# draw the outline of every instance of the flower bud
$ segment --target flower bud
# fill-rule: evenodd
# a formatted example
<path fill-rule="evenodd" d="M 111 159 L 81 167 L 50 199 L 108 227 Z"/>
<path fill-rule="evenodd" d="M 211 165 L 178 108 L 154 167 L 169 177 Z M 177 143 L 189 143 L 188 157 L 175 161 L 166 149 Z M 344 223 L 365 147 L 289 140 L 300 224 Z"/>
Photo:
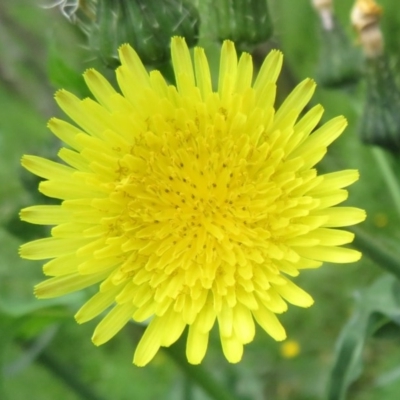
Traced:
<path fill-rule="evenodd" d="M 228 39 L 233 40 L 238 48 L 244 50 L 251 50 L 252 47 L 261 43 L 267 40 L 271 37 L 273 29 L 268 8 L 267 0 L 215 0 L 215 5 L 213 9 L 215 14 L 215 24 L 217 28 L 217 33 L 218 39 L 222 41 Z"/>
<path fill-rule="evenodd" d="M 360 134 L 361 138 L 364 143 L 377 145 L 396 152 L 400 151 L 400 91 L 387 58 L 384 55 L 376 58 L 370 58 L 366 60 L 366 73 L 367 89 L 366 102 L 360 128 Z"/>
<path fill-rule="evenodd" d="M 197 41 L 200 20 L 197 9 L 187 0 L 141 0 L 99 0 L 96 15 L 96 21 L 90 33 L 90 46 L 108 66 L 115 67 L 118 63 L 117 48 L 124 43 L 128 43 L 133 46 L 143 62 L 147 64 L 158 64 L 167 61 L 170 57 L 169 43 L 172 36 L 184 36 L 189 47 L 195 45 Z"/>
<path fill-rule="evenodd" d="M 334 87 L 345 86 L 355 82 L 360 78 L 360 55 L 352 45 L 350 41 L 339 22 L 334 15 L 333 4 L 332 0 L 312 0 L 312 3 L 320 19 L 321 33 L 321 41 L 319 62 L 317 68 L 317 82 L 323 86 Z"/>
<path fill-rule="evenodd" d="M 77 25 L 85 34 L 87 34 L 96 16 L 96 8 L 97 0 L 56 0 L 52 2 L 49 0 L 44 0 L 40 7 L 47 9 L 54 8 L 58 8 L 62 15 L 66 18 L 72 23 Z"/>
<path fill-rule="evenodd" d="M 317 67 L 317 82 L 323 86 L 332 88 L 350 85 L 357 82 L 361 75 L 361 56 L 359 52 L 352 44 L 336 18 L 332 15 L 331 22 L 331 28 L 328 30 L 321 26 L 321 43 L 319 59 Z"/>

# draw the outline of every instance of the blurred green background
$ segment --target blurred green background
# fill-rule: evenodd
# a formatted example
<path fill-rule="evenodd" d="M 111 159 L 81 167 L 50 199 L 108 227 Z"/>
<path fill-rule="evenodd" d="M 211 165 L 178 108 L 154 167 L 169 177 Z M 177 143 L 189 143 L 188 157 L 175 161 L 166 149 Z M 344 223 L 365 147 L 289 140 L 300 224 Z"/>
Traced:
<path fill-rule="evenodd" d="M 86 48 L 86 37 L 55 8 L 45 10 L 38 1 L 4 0 L 0 2 L 0 335 L 0 399 L 76 400 L 81 399 L 185 399 L 204 400 L 209 399 L 164 352 L 160 352 L 147 368 L 138 368 L 130 363 L 138 337 L 136 331 L 128 327 L 107 344 L 97 348 L 89 341 L 96 321 L 78 327 L 72 317 L 86 296 L 82 293 L 47 301 L 34 299 L 32 287 L 43 279 L 40 263 L 18 259 L 18 246 L 23 242 L 46 235 L 45 229 L 20 222 L 18 216 L 19 208 L 50 201 L 37 193 L 38 180 L 21 169 L 20 158 L 25 153 L 55 158 L 60 145 L 45 127 L 51 116 L 62 116 L 53 99 L 53 93 L 61 86 L 81 96 L 87 96 L 80 73 L 93 65 L 111 79 L 113 72 L 107 69 Z M 230 366 L 222 355 L 217 333 L 213 331 L 210 348 L 203 364 L 208 373 L 243 399 L 302 400 L 338 399 L 328 389 L 331 372 L 338 355 L 337 338 L 351 315 L 378 315 L 375 321 L 379 326 L 369 330 L 355 322 L 351 331 L 358 350 L 354 353 L 346 350 L 349 359 L 337 364 L 346 376 L 338 378 L 344 387 L 361 372 L 360 360 L 364 367 L 360 376 L 349 388 L 348 398 L 354 400 L 398 400 L 400 391 L 400 330 L 389 321 L 397 322 L 400 308 L 396 281 L 385 274 L 378 264 L 364 257 L 359 263 L 348 265 L 326 265 L 318 270 L 304 271 L 296 281 L 314 297 L 315 305 L 307 310 L 291 307 L 281 318 L 291 340 L 299 345 L 300 353 L 293 357 L 285 357 L 285 344 L 276 343 L 260 329 L 254 342 L 246 346 L 242 363 Z M 359 168 L 362 178 L 350 190 L 349 204 L 366 209 L 369 216 L 362 228 L 396 254 L 400 236 L 398 212 L 385 184 L 385 177 L 370 148 L 360 144 L 357 133 L 365 97 L 365 83 L 362 78 L 358 83 L 343 89 L 319 89 L 311 104 L 321 102 L 326 110 L 324 121 L 340 113 L 348 117 L 349 125 L 345 133 L 333 146 L 320 167 L 323 172 L 349 168 Z M 269 4 L 274 25 L 274 36 L 270 43 L 256 50 L 256 58 L 265 53 L 265 48 L 278 46 L 285 54 L 285 67 L 280 83 L 282 97 L 302 78 L 315 76 L 321 47 L 319 20 L 309 0 L 271 0 Z M 384 9 L 383 28 L 391 64 L 396 72 L 400 47 L 400 17 L 397 0 L 380 0 Z M 212 35 L 211 23 L 202 19 L 200 44 L 207 48 L 215 74 L 217 70 L 217 45 Z M 349 23 L 350 1 L 336 0 L 334 8 L 352 45 L 356 45 L 356 38 Z M 395 176 L 399 170 L 398 158 L 387 153 L 385 157 Z M 204 16 L 213 4 L 210 0 L 198 1 Z M 385 280 L 370 289 L 370 285 L 383 276 Z M 394 297 L 387 298 L 392 288 Z"/>

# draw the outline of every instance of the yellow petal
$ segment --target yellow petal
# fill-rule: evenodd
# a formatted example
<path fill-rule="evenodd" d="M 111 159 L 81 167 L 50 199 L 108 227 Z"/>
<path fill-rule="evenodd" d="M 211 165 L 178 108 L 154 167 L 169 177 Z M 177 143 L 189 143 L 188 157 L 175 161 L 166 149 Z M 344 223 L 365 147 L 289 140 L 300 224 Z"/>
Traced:
<path fill-rule="evenodd" d="M 78 272 L 77 268 L 80 261 L 78 259 L 75 254 L 68 254 L 63 256 L 56 258 L 44 264 L 43 269 L 44 274 L 51 276 L 58 276 L 74 274 Z"/>
<path fill-rule="evenodd" d="M 255 333 L 255 327 L 251 311 L 246 307 L 239 303 L 237 303 L 233 310 L 233 328 L 235 336 L 244 344 L 249 343 L 254 339 Z"/>
<path fill-rule="evenodd" d="M 334 206 L 344 201 L 348 198 L 348 194 L 347 190 L 343 190 L 339 189 L 340 190 L 335 190 L 334 192 L 328 193 L 328 192 L 323 194 L 325 195 L 318 196 L 319 204 L 316 208 L 317 209 L 322 209 Z"/>
<path fill-rule="evenodd" d="M 62 120 L 56 118 L 52 118 L 48 123 L 48 127 L 54 135 L 58 137 L 62 141 L 78 151 L 82 149 L 82 147 L 76 140 L 76 135 L 84 133 L 80 129 Z"/>
<path fill-rule="evenodd" d="M 268 310 L 279 314 L 285 312 L 288 308 L 287 304 L 282 298 L 278 292 L 272 286 L 267 292 L 268 299 L 267 297 L 263 301 L 263 305 L 268 308 Z"/>
<path fill-rule="evenodd" d="M 23 244 L 20 248 L 20 253 L 21 257 L 28 259 L 34 260 L 38 260 L 52 258 L 61 256 L 73 253 L 82 246 L 88 243 L 89 239 L 84 239 L 79 237 L 71 239 L 63 239 L 55 238 L 49 237 L 51 238 L 40 239 Z"/>
<path fill-rule="evenodd" d="M 361 209 L 353 207 L 335 207 L 327 209 L 313 212 L 313 215 L 317 216 L 318 215 L 325 216 L 329 219 L 321 226 L 324 227 L 334 228 L 337 227 L 343 227 L 352 225 L 357 224 L 365 220 L 366 216 L 366 212 Z"/>
<path fill-rule="evenodd" d="M 358 261 L 361 257 L 361 253 L 355 250 L 341 247 L 325 246 L 316 246 L 312 247 L 298 247 L 294 249 L 297 253 L 306 258 L 314 259 L 320 261 L 330 262 L 335 263 L 349 263 Z"/>
<path fill-rule="evenodd" d="M 207 301 L 197 316 L 195 321 L 194 324 L 196 326 L 196 330 L 203 333 L 207 333 L 210 331 L 214 324 L 216 319 L 216 313 L 209 295 Z"/>
<path fill-rule="evenodd" d="M 134 312 L 133 317 L 134 321 L 142 322 L 153 316 L 155 312 L 156 304 L 154 300 L 150 298 L 146 303 L 141 306 Z M 160 339 L 160 344 L 161 342 L 161 337 Z"/>
<path fill-rule="evenodd" d="M 33 206 L 22 209 L 20 213 L 20 217 L 22 221 L 43 225 L 55 225 L 65 223 L 70 221 L 71 217 L 71 213 L 66 210 L 59 205 L 39 205 L 37 206 Z"/>
<path fill-rule="evenodd" d="M 322 106 L 318 104 L 310 109 L 294 126 L 294 133 L 291 139 L 286 146 L 286 154 L 288 155 L 304 141 L 318 124 L 323 114 L 324 110 Z"/>
<path fill-rule="evenodd" d="M 231 40 L 225 40 L 222 45 L 220 59 L 219 79 L 218 86 L 218 91 L 222 100 L 227 99 L 231 96 L 234 90 L 234 86 L 236 81 L 237 67 L 237 55 L 234 44 Z"/>
<path fill-rule="evenodd" d="M 150 362 L 158 351 L 161 345 L 161 340 L 162 332 L 164 328 L 163 323 L 163 318 L 155 317 L 150 323 L 140 341 L 136 349 L 133 360 L 133 363 L 139 366 L 143 366 Z"/>
<path fill-rule="evenodd" d="M 242 359 L 243 353 L 243 345 L 237 337 L 233 335 L 234 336 L 228 337 L 224 337 L 222 336 L 220 337 L 222 346 L 223 352 L 228 362 L 233 363 L 237 363 Z"/>
<path fill-rule="evenodd" d="M 186 326 L 186 324 L 180 313 L 176 313 L 173 309 L 173 307 L 169 307 L 171 308 L 164 314 L 164 327 L 161 341 L 161 345 L 167 347 L 171 345 L 176 342 L 181 335 Z"/>
<path fill-rule="evenodd" d="M 306 79 L 296 86 L 296 87 L 289 95 L 282 104 L 279 108 L 276 114 L 274 119 L 274 123 L 272 129 L 280 129 L 281 124 L 284 118 L 290 113 L 294 113 L 293 118 L 293 122 L 295 121 L 300 113 L 306 105 L 310 100 L 315 90 L 316 86 L 315 82 L 311 79 Z"/>
<path fill-rule="evenodd" d="M 83 158 L 81 154 L 69 149 L 63 148 L 58 152 L 58 154 L 59 158 L 64 161 L 71 166 L 80 171 L 92 172 L 91 171 L 88 161 L 87 160 Z"/>
<path fill-rule="evenodd" d="M 121 289 L 120 287 L 115 287 L 115 288 L 106 292 L 99 292 L 96 294 L 81 307 L 75 315 L 76 321 L 80 324 L 91 320 L 96 317 L 104 311 L 109 307 L 115 302 L 115 298 L 118 293 Z"/>
<path fill-rule="evenodd" d="M 356 170 L 343 170 L 341 171 L 335 172 L 322 175 L 320 183 L 313 189 L 308 193 L 311 195 L 319 196 L 326 192 L 330 193 L 336 189 L 340 189 L 348 186 L 355 182 L 359 179 L 359 172 Z"/>
<path fill-rule="evenodd" d="M 98 346 L 108 341 L 120 331 L 132 317 L 135 307 L 129 303 L 119 304 L 115 305 L 113 309 L 109 312 L 97 326 L 92 337 L 92 340 L 95 345 Z"/>
<path fill-rule="evenodd" d="M 71 199 L 90 198 L 103 197 L 104 193 L 99 186 L 93 187 L 84 182 L 80 182 L 76 180 L 72 181 L 52 180 L 50 181 L 45 181 L 40 183 L 39 187 L 39 191 L 49 197 L 61 199 Z"/>
<path fill-rule="evenodd" d="M 265 59 L 258 73 L 257 77 L 253 86 L 257 93 L 261 90 L 269 83 L 275 83 L 278 77 L 282 67 L 283 59 L 283 54 L 278 50 L 271 50 Z"/>
<path fill-rule="evenodd" d="M 88 69 L 83 75 L 86 83 L 91 92 L 95 97 L 100 104 L 107 108 L 111 111 L 114 108 L 113 95 L 117 94 L 117 93 L 107 80 L 103 77 L 100 73 L 93 69 Z"/>
<path fill-rule="evenodd" d="M 286 333 L 283 327 L 274 313 L 273 313 L 260 304 L 260 307 L 256 310 L 252 311 L 254 317 L 257 322 L 269 335 L 277 341 L 283 341 L 286 337 Z"/>
<path fill-rule="evenodd" d="M 341 135 L 347 125 L 347 122 L 345 118 L 340 116 L 330 120 L 308 137 L 306 141 L 292 153 L 292 157 L 301 156 L 303 152 L 307 154 L 321 148 L 325 148 L 328 146 Z"/>
<path fill-rule="evenodd" d="M 70 176 L 76 171 L 69 167 L 46 159 L 41 157 L 25 155 L 22 159 L 21 163 L 25 168 L 34 174 L 43 178 L 50 179 L 63 179 L 68 180 L 72 177 Z"/>
<path fill-rule="evenodd" d="M 77 291 L 90 286 L 94 284 L 99 282 L 108 276 L 109 271 L 107 271 L 102 273 L 94 275 L 90 275 L 82 276 L 78 274 L 72 274 L 63 276 L 59 276 L 52 278 L 40 283 L 35 286 L 35 295 L 41 299 L 58 297 L 67 294 Z"/>
<path fill-rule="evenodd" d="M 167 98 L 168 96 L 168 85 L 166 81 L 160 72 L 156 70 L 150 72 L 150 78 L 151 86 L 158 95 L 163 98 Z"/>
<path fill-rule="evenodd" d="M 229 337 L 232 335 L 233 327 L 233 312 L 231 307 L 230 307 L 226 304 L 225 303 L 222 307 L 221 311 L 217 315 L 220 334 L 221 336 L 225 337 Z"/>
<path fill-rule="evenodd" d="M 62 238 L 75 238 L 78 236 L 89 237 L 98 236 L 100 235 L 89 235 L 85 233 L 91 225 L 89 224 L 74 222 L 68 222 L 66 223 L 62 223 L 51 229 L 51 233 L 53 237 Z M 70 221 L 73 219 L 70 217 Z"/>
<path fill-rule="evenodd" d="M 197 365 L 200 364 L 204 357 L 205 356 L 208 344 L 209 332 L 205 333 L 196 328 L 193 324 L 189 328 L 189 329 L 186 347 L 186 353 L 189 363 Z"/>
<path fill-rule="evenodd" d="M 326 246 L 337 246 L 350 243 L 354 240 L 354 234 L 350 232 L 342 230 L 336 229 L 322 228 L 318 228 L 301 237 L 305 239 L 317 239 L 321 245 Z"/>
<path fill-rule="evenodd" d="M 110 268 L 115 267 L 121 264 L 121 258 L 119 253 L 117 256 L 110 257 L 106 257 L 101 259 L 90 258 L 90 259 L 79 264 L 79 269 L 78 267 L 79 272 L 83 275 L 96 273 L 105 270 L 110 270 Z"/>
<path fill-rule="evenodd" d="M 286 280 L 286 284 L 277 286 L 275 286 L 276 291 L 286 300 L 292 304 L 301 307 L 310 307 L 314 302 L 311 296 L 288 279 L 284 279 Z"/>
<path fill-rule="evenodd" d="M 171 45 L 171 54 L 172 62 L 175 74 L 178 91 L 184 96 L 191 94 L 191 90 L 195 85 L 195 81 L 193 67 L 189 50 L 186 43 L 184 38 L 176 36 L 172 38 Z"/>
<path fill-rule="evenodd" d="M 235 90 L 236 93 L 244 93 L 246 89 L 247 89 L 251 86 L 253 73 L 253 67 L 252 58 L 250 54 L 246 53 L 242 53 L 239 60 L 237 74 L 237 78 Z"/>
<path fill-rule="evenodd" d="M 210 71 L 207 58 L 203 48 L 196 47 L 194 51 L 194 60 L 196 80 L 197 86 L 199 89 L 203 100 L 206 100 L 208 96 L 212 93 L 212 83 Z"/>
<path fill-rule="evenodd" d="M 56 93 L 55 98 L 58 104 L 63 111 L 85 131 L 92 135 L 101 137 L 102 132 L 107 128 L 102 122 L 103 118 L 98 119 L 102 114 L 101 112 L 92 113 L 87 108 L 88 101 L 93 102 L 89 99 L 82 101 L 72 94 L 64 90 L 60 90 Z M 103 109 L 103 114 L 107 110 Z"/>
<path fill-rule="evenodd" d="M 131 46 L 127 44 L 123 44 L 119 49 L 119 54 L 122 65 L 126 66 L 132 75 L 134 80 L 138 86 L 145 85 L 149 85 L 149 76 L 146 69 L 143 64 L 140 58 L 135 51 Z M 130 90 L 134 90 L 135 86 L 133 86 Z"/>

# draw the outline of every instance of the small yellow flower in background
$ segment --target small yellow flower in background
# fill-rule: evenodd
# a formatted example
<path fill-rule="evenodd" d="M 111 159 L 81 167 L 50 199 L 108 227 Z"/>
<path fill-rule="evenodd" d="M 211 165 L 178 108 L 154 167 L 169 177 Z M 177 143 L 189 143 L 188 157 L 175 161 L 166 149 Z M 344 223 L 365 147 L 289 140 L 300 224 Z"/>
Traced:
<path fill-rule="evenodd" d="M 381 212 L 376 214 L 375 213 L 373 220 L 375 226 L 379 228 L 383 228 L 387 226 L 389 222 L 389 220 L 387 214 Z"/>
<path fill-rule="evenodd" d="M 283 342 L 281 346 L 281 353 L 282 357 L 289 359 L 297 357 L 300 353 L 301 350 L 300 345 L 297 341 L 293 340 L 288 340 L 284 342 Z"/>
<path fill-rule="evenodd" d="M 115 71 L 122 94 L 115 91 L 104 77 L 93 69 L 83 75 L 96 101 L 89 98 L 82 100 L 63 90 L 56 93 L 56 102 L 80 128 L 58 119 L 51 119 L 48 127 L 71 148 L 61 148 L 58 155 L 67 165 L 32 156 L 25 156 L 22 161 L 24 168 L 45 179 L 38 188 L 44 195 L 62 200 L 61 204 L 33 206 L 21 211 L 21 218 L 29 223 L 52 225 L 51 237 L 30 242 L 21 247 L 21 256 L 31 260 L 50 259 L 44 266 L 44 273 L 52 277 L 34 288 L 38 298 L 52 298 L 99 284 L 99 291 L 76 313 L 76 320 L 83 324 L 108 310 L 96 328 L 92 340 L 97 345 L 107 342 L 130 320 L 150 322 L 136 349 L 133 362 L 140 366 L 147 364 L 162 346 L 171 346 L 189 326 L 186 352 L 189 363 L 199 364 L 205 355 L 211 328 L 218 323 L 223 352 L 230 363 L 242 359 L 243 345 L 254 340 L 256 322 L 277 341 L 284 340 L 287 334 L 275 315 L 287 311 L 287 302 L 302 307 L 312 306 L 313 299 L 288 278 L 298 276 L 300 270 L 319 267 L 323 261 L 342 263 L 358 261 L 361 253 L 340 246 L 353 241 L 353 234 L 336 228 L 358 223 L 366 218 L 363 210 L 350 207 L 333 207 L 348 198 L 345 187 L 358 180 L 358 171 L 349 170 L 319 175 L 314 167 L 325 155 L 327 148 L 344 130 L 347 121 L 342 117 L 334 118 L 312 133 L 324 112 L 320 104 L 312 108 L 302 117 L 298 118 L 316 88 L 314 82 L 308 78 L 298 85 L 277 111 L 274 107 L 276 83 L 282 64 L 282 53 L 274 50 L 268 55 L 253 85 L 252 57 L 244 52 L 238 61 L 233 42 L 225 41 L 221 50 L 218 90 L 213 92 L 207 59 L 201 47 L 194 50 L 194 67 L 184 39 L 175 36 L 170 44 L 177 86 L 168 85 L 158 71 L 147 72 L 134 50 L 126 44 L 120 47 L 121 66 Z"/>

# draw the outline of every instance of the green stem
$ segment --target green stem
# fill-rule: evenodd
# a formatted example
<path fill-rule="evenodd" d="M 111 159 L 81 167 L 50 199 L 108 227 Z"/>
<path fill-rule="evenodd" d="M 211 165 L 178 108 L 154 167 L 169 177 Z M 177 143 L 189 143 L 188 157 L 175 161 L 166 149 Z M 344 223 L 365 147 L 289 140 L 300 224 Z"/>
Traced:
<path fill-rule="evenodd" d="M 46 350 L 37 356 L 36 360 L 44 366 L 62 381 L 69 387 L 81 398 L 85 400 L 104 400 L 104 398 L 97 395 L 83 382 L 72 372 L 70 367 L 65 365 L 61 363 L 51 354 Z M 22 346 L 25 347 L 29 345 L 28 343 L 21 343 Z"/>
<path fill-rule="evenodd" d="M 241 400 L 224 387 L 217 381 L 215 380 L 207 369 L 200 365 L 192 365 L 188 363 L 185 354 L 186 353 L 185 346 L 185 338 L 181 337 L 176 343 L 169 347 L 162 347 L 162 349 L 177 365 L 189 380 L 195 383 L 214 400 Z M 130 327 L 131 335 L 130 335 L 137 343 L 144 332 L 145 327 L 134 323 L 127 325 Z"/>
<path fill-rule="evenodd" d="M 17 319 L 15 320 L 7 316 L 3 316 L 1 322 L 2 328 L 0 332 L 0 399 L 10 399 L 7 395 L 5 385 L 4 386 L 5 378 L 5 370 L 3 366 L 5 365 L 5 356 L 8 349 L 18 327 L 21 321 Z"/>
<path fill-rule="evenodd" d="M 355 247 L 361 251 L 373 261 L 377 263 L 380 267 L 386 270 L 394 275 L 400 279 L 400 257 L 390 251 L 386 248 L 382 246 L 380 242 L 373 236 L 368 233 L 362 229 L 358 227 L 352 227 L 351 229 L 355 234 L 355 238 L 353 243 Z"/>
<path fill-rule="evenodd" d="M 391 195 L 394 204 L 398 214 L 400 217 L 400 187 L 397 178 L 393 172 L 388 159 L 388 153 L 380 148 L 376 146 L 372 146 L 371 150 L 376 162 L 380 168 L 385 182 Z"/>
<path fill-rule="evenodd" d="M 192 400 L 193 397 L 192 382 L 187 376 L 184 377 L 183 386 L 183 400 Z"/>
<path fill-rule="evenodd" d="M 187 362 L 185 355 L 185 344 L 182 338 L 172 346 L 163 349 L 169 356 L 190 379 L 196 383 L 214 400 L 239 400 L 239 398 L 231 393 L 217 382 L 203 366 L 199 365 L 192 365 Z"/>

